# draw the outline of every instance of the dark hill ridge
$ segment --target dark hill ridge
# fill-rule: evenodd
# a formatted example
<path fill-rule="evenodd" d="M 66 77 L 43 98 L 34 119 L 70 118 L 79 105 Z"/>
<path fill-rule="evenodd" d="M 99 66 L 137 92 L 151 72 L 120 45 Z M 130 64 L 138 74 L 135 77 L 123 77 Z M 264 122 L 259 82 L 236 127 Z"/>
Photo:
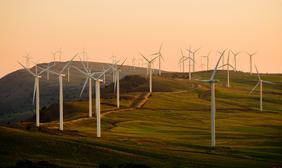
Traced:
<path fill-rule="evenodd" d="M 22 116 L 18 118 L 30 117 L 29 113 L 33 111 L 34 107 L 32 104 L 32 100 L 34 83 L 34 78 L 27 72 L 23 69 L 11 73 L 7 75 L 0 79 L 0 122 L 6 121 L 11 119 L 17 116 Z M 43 73 L 40 83 L 41 108 L 58 102 L 58 91 L 59 87 L 58 82 L 58 77 L 50 74 L 50 81 L 46 80 L 46 73 Z M 79 99 L 79 95 L 83 84 L 85 80 L 85 77 L 72 67 L 70 71 L 71 72 L 70 83 L 67 82 L 66 77 L 64 80 L 64 97 L 65 101 L 70 101 Z M 146 75 L 146 68 L 138 68 L 136 67 L 133 71 L 133 68 L 129 66 L 124 66 L 120 75 L 120 79 L 127 75 Z M 104 67 L 108 67 L 108 64 L 103 63 L 89 62 L 89 67 L 94 71 L 101 71 Z M 56 65 L 51 69 L 55 71 L 60 71 L 65 64 L 65 62 L 56 62 Z M 112 72 L 106 74 L 106 85 L 109 85 L 112 81 Z M 82 68 L 81 62 L 75 61 L 72 65 Z M 47 66 L 46 62 L 45 64 L 40 64 L 40 66 Z M 35 67 L 31 68 L 34 72 Z M 86 93 L 82 96 L 86 97 Z M 27 114 L 28 116 L 24 115 Z"/>

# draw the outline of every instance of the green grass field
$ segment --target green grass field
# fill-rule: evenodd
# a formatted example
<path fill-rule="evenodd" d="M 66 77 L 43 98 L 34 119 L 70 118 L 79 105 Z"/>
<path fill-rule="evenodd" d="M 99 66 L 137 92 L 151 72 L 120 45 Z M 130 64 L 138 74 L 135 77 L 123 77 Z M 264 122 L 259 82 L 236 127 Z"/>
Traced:
<path fill-rule="evenodd" d="M 70 113 L 65 124 L 65 130 L 62 134 L 58 131 L 49 132 L 32 129 L 28 130 L 16 128 L 0 127 L 0 163 L 2 167 L 14 165 L 19 160 L 29 159 L 36 162 L 42 160 L 66 167 L 97 167 L 101 164 L 106 164 L 113 167 L 127 163 L 144 164 L 148 166 L 160 168 L 205 167 L 282 167 L 282 82 L 282 75 L 262 75 L 263 79 L 273 81 L 277 85 L 264 85 L 264 111 L 260 113 L 258 91 L 249 96 L 249 92 L 256 83 L 257 79 L 256 75 L 250 76 L 246 73 L 238 72 L 231 72 L 231 88 L 225 88 L 226 72 L 219 71 L 217 77 L 220 81 L 216 87 L 216 104 L 217 108 L 216 119 L 216 141 L 217 147 L 214 149 L 210 148 L 210 116 L 209 85 L 195 80 L 191 81 L 181 78 L 183 74 L 164 74 L 165 77 L 154 77 L 154 92 L 143 107 L 105 114 L 102 118 L 102 138 L 96 138 L 96 122 L 95 118 L 74 121 L 76 118 L 85 117 L 88 113 L 87 109 L 88 105 L 87 101 L 72 102 L 68 104 L 74 112 L 78 108 L 77 113 Z M 123 93 L 121 102 L 122 108 L 129 108 L 131 104 L 142 92 Z M 115 99 L 102 99 L 102 111 L 108 111 L 114 109 Z M 200 72 L 193 75 L 196 80 L 208 79 L 210 72 Z M 148 89 L 146 83 L 138 88 Z"/>

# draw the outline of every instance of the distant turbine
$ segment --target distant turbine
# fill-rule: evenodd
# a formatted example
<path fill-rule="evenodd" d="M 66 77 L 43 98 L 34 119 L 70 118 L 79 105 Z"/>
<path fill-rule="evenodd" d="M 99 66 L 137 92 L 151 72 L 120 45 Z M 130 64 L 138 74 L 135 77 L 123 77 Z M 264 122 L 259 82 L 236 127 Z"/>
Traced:
<path fill-rule="evenodd" d="M 29 53 L 28 53 L 24 56 L 22 57 L 26 59 L 26 68 L 30 68 L 30 60 L 32 59 L 29 55 Z"/>
<path fill-rule="evenodd" d="M 151 55 L 157 55 L 159 60 L 159 70 L 158 74 L 160 77 L 161 73 L 161 60 L 165 61 L 164 60 L 163 57 L 161 53 L 161 48 L 162 50 L 163 43 L 161 43 L 159 50 L 159 51 Z"/>
<path fill-rule="evenodd" d="M 150 60 L 147 58 L 141 53 L 139 54 L 147 61 L 148 65 L 149 75 L 150 75 L 149 84 L 150 93 L 152 93 L 152 63 L 156 60 L 154 59 L 158 58 L 158 56 L 153 58 L 153 59 Z"/>
<path fill-rule="evenodd" d="M 221 56 L 219 58 L 217 63 L 211 76 L 209 80 L 202 80 L 202 82 L 210 83 L 211 87 L 211 146 L 214 147 L 216 146 L 215 129 L 215 118 L 216 112 L 215 95 L 215 83 L 218 82 L 214 79 L 215 77 L 218 66 L 225 52 L 225 49 L 221 54 Z"/>
<path fill-rule="evenodd" d="M 194 64 L 194 60 L 190 57 L 190 50 L 185 49 L 188 51 L 188 57 L 184 56 L 183 53 L 182 49 L 181 48 L 181 53 L 183 58 L 185 58 L 181 61 L 185 62 L 187 59 L 189 61 L 189 65 L 188 63 L 189 69 L 189 80 L 192 80 L 191 65 L 191 60 Z"/>
<path fill-rule="evenodd" d="M 132 62 L 132 68 L 135 70 L 136 59 L 133 55 Z"/>
<path fill-rule="evenodd" d="M 239 52 L 234 52 L 231 50 L 232 53 L 234 57 L 234 68 L 236 72 L 237 70 L 237 56 L 241 53 Z"/>
<path fill-rule="evenodd" d="M 59 79 L 59 112 L 60 110 L 59 117 L 59 130 L 63 131 L 63 99 L 64 101 L 63 96 L 63 77 L 67 76 L 64 74 L 63 74 L 65 70 L 69 67 L 75 58 L 78 54 L 78 53 L 62 68 L 63 69 L 59 72 L 56 72 L 48 70 L 49 71 L 53 74 L 58 75 Z"/>
<path fill-rule="evenodd" d="M 185 58 L 186 58 L 183 53 L 182 49 L 180 49 L 181 53 L 181 56 L 179 60 L 180 67 L 181 67 L 181 63 L 182 64 L 182 71 L 184 74 L 185 70 Z M 181 68 L 180 68 L 180 69 L 181 69 Z"/>
<path fill-rule="evenodd" d="M 19 62 L 20 65 L 29 73 L 34 77 L 34 83 L 33 100 L 33 104 L 34 106 L 34 102 L 36 98 L 36 127 L 39 127 L 40 125 L 40 90 L 39 83 L 41 82 L 39 82 L 41 77 L 40 75 L 42 74 L 50 68 L 52 67 L 48 67 L 48 69 L 45 69 L 43 70 L 39 73 L 35 72 L 37 73 L 32 72 L 29 68 L 24 66 L 24 65 Z"/>
<path fill-rule="evenodd" d="M 114 83 L 114 89 L 116 92 L 117 99 L 116 97 L 117 103 L 117 108 L 120 108 L 120 74 L 121 68 L 124 64 L 126 62 L 126 58 L 123 63 L 120 65 L 118 65 L 114 64 L 117 66 L 111 66 L 112 69 L 115 74 L 115 78 L 116 76 Z"/>
<path fill-rule="evenodd" d="M 226 67 L 227 67 L 227 87 L 230 87 L 230 66 L 234 71 L 234 67 L 229 63 L 230 61 L 229 62 L 230 58 L 230 51 L 229 49 L 228 54 L 227 63 L 219 67 L 219 68 Z"/>
<path fill-rule="evenodd" d="M 259 72 L 256 66 L 255 66 L 258 78 L 258 82 L 255 86 L 251 91 L 249 94 L 252 94 L 255 89 L 259 86 L 260 86 L 260 111 L 263 111 L 263 83 L 270 84 L 275 84 L 275 83 L 268 81 L 262 80 L 260 76 Z"/>
<path fill-rule="evenodd" d="M 211 53 L 211 51 L 208 51 L 210 52 L 206 55 L 202 57 L 206 58 L 206 66 L 207 70 L 206 68 L 207 72 L 209 69 L 209 57 Z"/>
<path fill-rule="evenodd" d="M 253 53 L 246 53 L 249 55 L 250 59 L 250 75 L 252 75 L 252 66 L 253 62 L 252 64 L 253 59 L 251 58 L 257 53 L 255 52 Z"/>
<path fill-rule="evenodd" d="M 191 54 L 192 52 L 192 57 L 194 62 L 193 63 L 193 72 L 195 72 L 195 63 L 196 65 L 195 54 L 202 48 L 199 48 L 195 50 L 194 51 L 190 49 Z"/>

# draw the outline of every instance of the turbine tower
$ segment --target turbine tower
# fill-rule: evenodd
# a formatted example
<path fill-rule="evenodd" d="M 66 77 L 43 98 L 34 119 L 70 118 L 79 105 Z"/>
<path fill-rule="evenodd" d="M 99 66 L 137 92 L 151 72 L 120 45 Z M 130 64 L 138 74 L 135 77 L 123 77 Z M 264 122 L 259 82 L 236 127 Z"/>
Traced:
<path fill-rule="evenodd" d="M 216 72 L 219 64 L 225 52 L 225 49 L 221 54 L 214 69 L 212 74 L 209 80 L 202 80 L 202 82 L 210 83 L 211 87 L 211 147 L 215 147 L 216 145 L 215 128 L 215 124 L 216 108 L 215 91 L 215 85 L 217 81 L 215 79 Z"/>
<path fill-rule="evenodd" d="M 259 86 L 260 86 L 260 110 L 262 113 L 263 109 L 263 83 L 270 84 L 275 84 L 275 83 L 268 81 L 262 80 L 262 79 L 256 66 L 255 66 L 258 78 L 258 82 L 255 86 L 251 91 L 249 94 L 252 94 L 255 89 Z"/>
<path fill-rule="evenodd" d="M 257 53 L 255 52 L 253 53 L 246 53 L 249 55 L 250 59 L 250 75 L 252 75 L 252 66 L 253 62 L 252 64 L 253 58 L 253 56 Z"/>
<path fill-rule="evenodd" d="M 155 59 L 159 57 L 157 56 L 150 60 L 147 58 L 141 53 L 139 54 L 147 61 L 148 67 L 147 69 L 149 70 L 150 79 L 149 80 L 149 85 L 150 93 L 152 93 L 152 64 L 155 60 Z"/>
<path fill-rule="evenodd" d="M 96 117 L 97 137 L 101 137 L 101 118 L 100 114 L 101 112 L 101 108 L 100 91 L 100 83 L 104 81 L 100 78 L 103 78 L 106 73 L 112 68 L 110 66 L 109 68 L 99 73 L 95 73 L 93 77 L 92 75 L 92 79 L 94 79 L 96 84 L 96 91 L 95 89 L 96 95 Z M 98 75 L 96 78 L 95 75 Z"/>

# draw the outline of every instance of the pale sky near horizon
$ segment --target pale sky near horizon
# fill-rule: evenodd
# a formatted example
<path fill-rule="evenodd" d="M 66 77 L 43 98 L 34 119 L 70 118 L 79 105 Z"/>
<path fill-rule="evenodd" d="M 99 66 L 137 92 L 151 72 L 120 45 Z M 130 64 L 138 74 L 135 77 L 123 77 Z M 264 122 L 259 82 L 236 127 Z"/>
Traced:
<path fill-rule="evenodd" d="M 51 60 L 51 51 L 62 48 L 63 54 L 62 59 L 67 60 L 77 52 L 86 48 L 90 61 L 111 62 L 112 52 L 120 58 L 128 57 L 129 62 L 133 56 L 140 59 L 138 50 L 147 55 L 158 50 L 160 43 L 164 42 L 162 53 L 165 59 L 163 66 L 165 70 L 179 71 L 177 63 L 180 56 L 180 48 L 186 48 L 190 45 L 194 48 L 202 47 L 196 60 L 200 63 L 200 56 L 205 55 L 211 50 L 211 67 L 215 64 L 218 55 L 216 51 L 227 48 L 243 52 L 238 57 L 238 68 L 245 71 L 249 71 L 249 57 L 244 53 L 258 51 L 254 58 L 254 62 L 262 72 L 275 72 L 282 73 L 282 0 L 47 0 L 0 0 L 0 77 L 20 68 L 17 61 L 25 62 L 23 56 L 28 52 L 34 61 L 47 62 Z"/>

